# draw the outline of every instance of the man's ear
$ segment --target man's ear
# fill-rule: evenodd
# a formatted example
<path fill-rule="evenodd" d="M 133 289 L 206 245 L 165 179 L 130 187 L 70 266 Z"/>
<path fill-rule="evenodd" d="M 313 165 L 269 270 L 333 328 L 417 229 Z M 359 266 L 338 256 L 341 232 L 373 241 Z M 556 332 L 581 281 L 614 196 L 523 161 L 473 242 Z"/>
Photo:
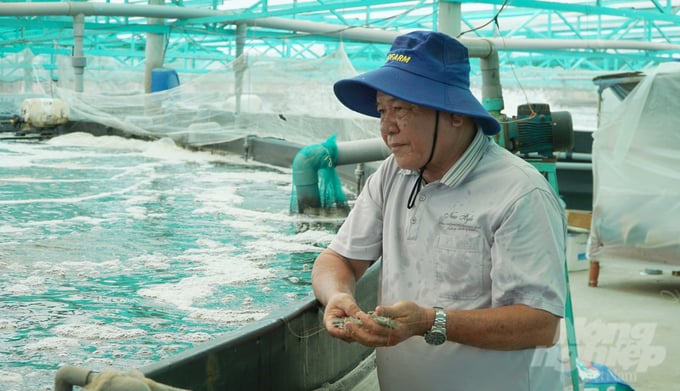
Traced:
<path fill-rule="evenodd" d="M 459 114 L 450 113 L 450 117 L 451 125 L 456 128 L 459 128 L 463 126 L 465 122 L 466 116 Z"/>

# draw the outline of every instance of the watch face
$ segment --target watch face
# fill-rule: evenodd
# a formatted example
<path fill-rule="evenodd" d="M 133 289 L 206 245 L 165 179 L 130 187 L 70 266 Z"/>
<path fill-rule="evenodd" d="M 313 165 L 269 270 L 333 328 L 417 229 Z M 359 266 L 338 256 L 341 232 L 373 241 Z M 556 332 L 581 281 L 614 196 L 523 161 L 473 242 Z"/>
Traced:
<path fill-rule="evenodd" d="M 444 333 L 437 331 L 430 331 L 425 335 L 425 339 L 428 344 L 434 345 L 438 345 L 443 344 L 446 340 L 446 336 Z"/>

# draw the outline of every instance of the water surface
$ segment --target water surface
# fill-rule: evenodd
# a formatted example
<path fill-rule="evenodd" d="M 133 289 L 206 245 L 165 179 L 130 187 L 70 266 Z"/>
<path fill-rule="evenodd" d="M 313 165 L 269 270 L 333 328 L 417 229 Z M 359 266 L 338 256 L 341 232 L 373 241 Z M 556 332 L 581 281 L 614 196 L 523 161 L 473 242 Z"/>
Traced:
<path fill-rule="evenodd" d="M 54 372 L 64 363 L 99 370 L 112 366 L 120 369 L 137 368 L 235 329 L 310 293 L 310 270 L 315 255 L 331 240 L 337 221 L 309 221 L 289 214 L 291 172 L 285 169 L 243 161 L 240 157 L 182 150 L 168 140 L 146 142 L 73 133 L 44 142 L 0 142 L 0 342 L 0 390 L 38 390 L 52 388 Z"/>

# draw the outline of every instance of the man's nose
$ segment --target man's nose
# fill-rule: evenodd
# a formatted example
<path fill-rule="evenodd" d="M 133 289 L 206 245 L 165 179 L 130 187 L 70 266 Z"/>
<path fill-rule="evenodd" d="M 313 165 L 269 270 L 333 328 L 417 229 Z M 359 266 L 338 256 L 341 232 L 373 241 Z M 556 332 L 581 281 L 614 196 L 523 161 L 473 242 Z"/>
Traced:
<path fill-rule="evenodd" d="M 380 127 L 381 133 L 385 135 L 392 134 L 396 133 L 398 131 L 398 127 L 397 127 L 395 122 L 393 121 L 383 121 L 385 122 L 381 122 L 381 126 Z"/>
<path fill-rule="evenodd" d="M 381 133 L 385 134 L 389 134 L 397 132 L 398 128 L 394 119 L 393 113 L 385 112 L 381 118 L 380 125 Z"/>

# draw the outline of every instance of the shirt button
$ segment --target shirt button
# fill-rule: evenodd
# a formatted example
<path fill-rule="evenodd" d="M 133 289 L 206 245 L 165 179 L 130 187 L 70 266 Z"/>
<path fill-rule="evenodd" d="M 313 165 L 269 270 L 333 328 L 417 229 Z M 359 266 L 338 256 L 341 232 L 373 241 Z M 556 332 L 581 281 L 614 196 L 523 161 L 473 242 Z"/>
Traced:
<path fill-rule="evenodd" d="M 414 224 L 418 221 L 417 220 L 414 216 L 414 218 L 410 218 L 412 219 L 410 220 L 412 224 Z"/>
<path fill-rule="evenodd" d="M 421 195 L 419 197 L 420 202 L 421 201 L 425 201 L 426 197 L 427 196 Z"/>

